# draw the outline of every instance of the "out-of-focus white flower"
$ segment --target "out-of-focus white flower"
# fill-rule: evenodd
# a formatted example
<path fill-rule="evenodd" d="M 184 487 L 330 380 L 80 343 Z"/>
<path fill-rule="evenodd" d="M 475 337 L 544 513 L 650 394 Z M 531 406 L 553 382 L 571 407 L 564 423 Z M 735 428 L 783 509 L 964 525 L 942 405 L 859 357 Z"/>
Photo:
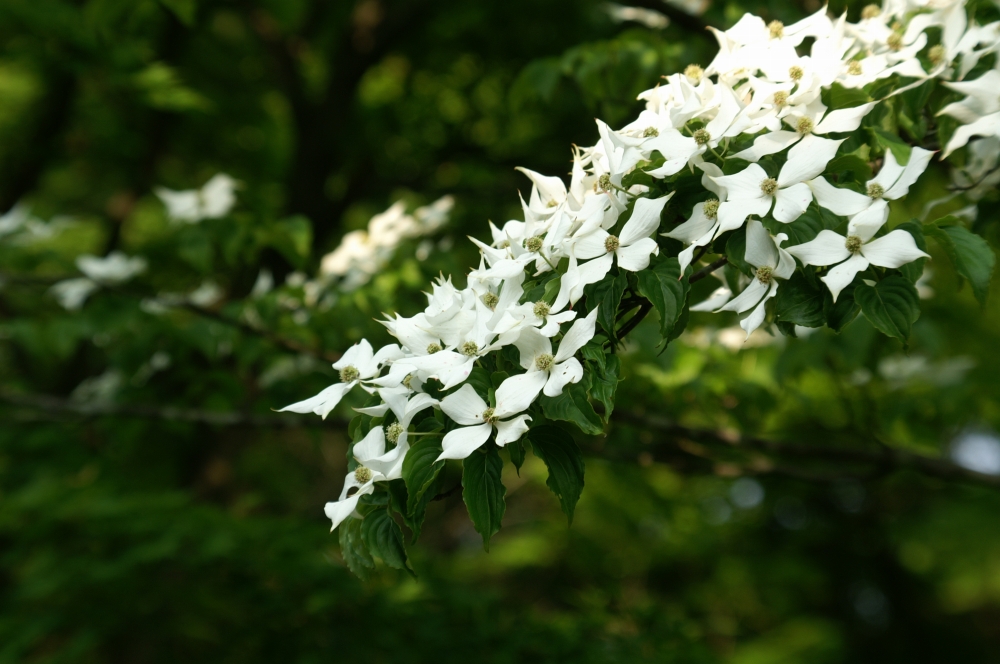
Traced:
<path fill-rule="evenodd" d="M 614 3 L 606 3 L 605 9 L 614 22 L 635 22 L 652 29 L 661 29 L 669 25 L 669 18 L 665 15 L 661 13 L 650 9 L 627 6 Z"/>
<path fill-rule="evenodd" d="M 176 191 L 161 187 L 154 188 L 154 192 L 166 206 L 168 215 L 171 220 L 189 223 L 197 223 L 205 219 L 225 217 L 236 203 L 235 191 L 239 183 L 227 174 L 219 173 L 211 178 L 202 188 L 195 190 Z"/>
<path fill-rule="evenodd" d="M 50 291 L 62 307 L 68 310 L 73 311 L 80 310 L 88 297 L 95 291 L 99 289 L 99 285 L 90 279 L 85 277 L 65 280 L 58 282 L 51 287 Z"/>

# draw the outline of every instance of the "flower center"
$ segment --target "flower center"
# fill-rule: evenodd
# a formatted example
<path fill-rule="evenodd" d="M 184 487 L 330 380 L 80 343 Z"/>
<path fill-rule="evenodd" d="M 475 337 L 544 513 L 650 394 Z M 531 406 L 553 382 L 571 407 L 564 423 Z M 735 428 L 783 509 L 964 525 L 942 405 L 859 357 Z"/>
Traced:
<path fill-rule="evenodd" d="M 472 341 L 467 341 L 462 344 L 460 348 L 460 353 L 466 356 L 474 356 L 478 353 L 479 349 L 478 345 Z"/>
<path fill-rule="evenodd" d="M 887 39 L 887 45 L 893 50 L 898 51 L 902 49 L 903 43 L 903 36 L 898 33 L 892 33 Z"/>
<path fill-rule="evenodd" d="M 604 244 L 605 248 L 608 253 L 612 253 L 618 249 L 620 245 L 620 241 L 617 237 L 613 235 L 609 235 L 606 239 Z"/>
<path fill-rule="evenodd" d="M 767 178 L 760 183 L 760 188 L 762 192 L 766 195 L 771 196 L 777 191 L 778 187 L 777 181 L 773 178 Z"/>
<path fill-rule="evenodd" d="M 542 371 L 545 371 L 552 367 L 554 363 L 554 359 L 553 355 L 545 353 L 540 355 L 536 357 L 535 363 L 537 368 Z"/>
<path fill-rule="evenodd" d="M 426 351 L 428 355 L 436 353 L 441 351 L 442 347 L 437 343 L 432 342 L 427 346 Z"/>
<path fill-rule="evenodd" d="M 534 315 L 539 318 L 543 318 L 547 316 L 550 312 L 550 306 L 546 303 L 542 301 L 534 303 L 533 311 Z"/>
<path fill-rule="evenodd" d="M 812 132 L 814 128 L 814 123 L 810 118 L 806 117 L 799 118 L 796 128 L 798 133 L 804 135 Z"/>
<path fill-rule="evenodd" d="M 860 237 L 853 235 L 846 237 L 845 247 L 853 254 L 857 254 L 860 250 L 863 243 L 862 239 Z"/>
<path fill-rule="evenodd" d="M 597 183 L 598 188 L 603 191 L 607 192 L 611 190 L 613 186 L 611 180 L 610 175 L 606 173 L 600 176 Z"/>
<path fill-rule="evenodd" d="M 945 57 L 945 50 L 943 46 L 939 44 L 934 46 L 929 49 L 928 54 L 929 59 L 932 63 L 937 64 L 941 62 Z"/>
<path fill-rule="evenodd" d="M 850 62 L 847 69 L 849 75 L 858 76 L 863 73 L 862 65 L 860 61 L 855 60 Z"/>
<path fill-rule="evenodd" d="M 358 369 L 354 365 L 350 365 L 340 370 L 340 378 L 342 382 L 351 382 L 357 380 L 360 374 Z"/>
<path fill-rule="evenodd" d="M 768 266 L 762 266 L 757 269 L 755 275 L 756 277 L 762 284 L 767 285 L 772 281 L 773 275 L 773 269 Z"/>
<path fill-rule="evenodd" d="M 788 92 L 781 90 L 774 93 L 774 100 L 775 106 L 781 107 L 785 105 L 787 101 L 788 97 Z"/>
<path fill-rule="evenodd" d="M 492 310 L 496 307 L 499 302 L 499 297 L 495 294 L 491 292 L 488 292 L 482 296 L 482 301 L 488 308 Z"/>
<path fill-rule="evenodd" d="M 403 386 L 409 389 L 413 389 L 412 384 L 413 374 L 407 374 L 401 382 Z"/>
<path fill-rule="evenodd" d="M 358 466 L 354 472 L 354 474 L 356 481 L 362 484 L 366 483 L 372 479 L 373 475 L 371 470 L 366 467 L 362 466 Z"/>
<path fill-rule="evenodd" d="M 655 137 L 659 136 L 659 132 L 657 128 L 653 127 L 647 127 L 643 132 L 643 137 Z"/>
<path fill-rule="evenodd" d="M 719 199 L 708 199 L 703 205 L 703 211 L 706 217 L 710 219 L 716 219 L 720 203 Z"/>
<path fill-rule="evenodd" d="M 875 4 L 870 4 L 863 8 L 862 15 L 862 19 L 869 19 L 877 17 L 881 12 L 881 7 Z"/>
<path fill-rule="evenodd" d="M 481 416 L 484 421 L 485 422 L 493 424 L 499 419 L 495 414 L 495 409 L 489 406 L 482 414 Z"/>
<path fill-rule="evenodd" d="M 551 200 L 545 205 L 550 208 L 557 207 L 558 203 L 555 200 Z"/>
<path fill-rule="evenodd" d="M 781 21 L 774 20 L 770 22 L 767 26 L 772 39 L 778 39 L 783 37 L 783 30 L 784 26 Z"/>
<path fill-rule="evenodd" d="M 885 192 L 883 186 L 878 183 L 872 183 L 868 185 L 867 194 L 870 198 L 874 199 L 878 199 L 882 198 Z"/>
<path fill-rule="evenodd" d="M 397 443 L 400 436 L 405 430 L 403 426 L 397 422 L 386 427 L 385 431 L 386 439 L 393 444 Z"/>
<path fill-rule="evenodd" d="M 697 64 L 689 64 L 684 71 L 684 75 L 698 84 L 701 80 L 704 74 L 702 67 Z"/>
<path fill-rule="evenodd" d="M 535 237 L 528 238 L 525 242 L 525 248 L 530 252 L 537 252 L 542 249 L 543 243 L 543 238 L 540 236 L 533 236 Z"/>
<path fill-rule="evenodd" d="M 790 78 L 794 81 L 798 81 L 802 79 L 804 75 L 804 70 L 799 66 L 796 65 L 789 68 L 789 74 Z"/>
<path fill-rule="evenodd" d="M 693 134 L 693 138 L 698 145 L 704 145 L 708 144 L 711 139 L 711 135 L 706 129 L 702 128 L 697 130 Z"/>

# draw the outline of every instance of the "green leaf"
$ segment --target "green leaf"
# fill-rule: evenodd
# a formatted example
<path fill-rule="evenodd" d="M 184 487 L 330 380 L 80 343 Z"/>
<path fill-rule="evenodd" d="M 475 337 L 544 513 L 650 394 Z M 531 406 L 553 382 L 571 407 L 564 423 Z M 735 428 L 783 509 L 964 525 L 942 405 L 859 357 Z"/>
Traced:
<path fill-rule="evenodd" d="M 872 100 L 867 93 L 860 89 L 856 88 L 846 88 L 837 83 L 833 83 L 829 89 L 824 95 L 828 107 L 832 110 L 855 107 L 869 102 Z"/>
<path fill-rule="evenodd" d="M 494 444 L 487 443 L 464 460 L 462 483 L 464 500 L 476 531 L 483 537 L 484 549 L 488 551 L 491 537 L 499 531 L 505 510 L 505 488 L 501 481 L 502 461 Z"/>
<path fill-rule="evenodd" d="M 785 224 L 769 218 L 761 223 L 774 235 L 785 233 L 788 237 L 786 246 L 792 246 L 812 241 L 823 230 L 832 230 L 842 223 L 840 218 L 827 210 L 815 204 L 811 204 L 803 214 L 793 223 Z M 741 235 L 745 254 L 745 234 L 737 231 L 736 235 Z"/>
<path fill-rule="evenodd" d="M 861 310 L 854 297 L 854 285 L 849 285 L 840 292 L 838 299 L 835 303 L 828 289 L 824 293 L 823 309 L 826 320 L 826 325 L 838 333 L 856 318 Z"/>
<path fill-rule="evenodd" d="M 902 276 L 892 275 L 872 286 L 862 283 L 855 287 L 855 298 L 866 318 L 878 329 L 886 335 L 900 339 L 905 343 L 910 333 L 912 324 L 919 316 L 919 299 L 915 288 L 911 282 Z"/>
<path fill-rule="evenodd" d="M 519 471 L 523 464 L 526 456 L 526 451 L 522 441 L 520 440 L 519 440 L 506 444 L 505 448 L 509 453 L 511 461 L 519 475 Z"/>
<path fill-rule="evenodd" d="M 561 276 L 556 276 L 556 277 L 546 282 L 543 291 L 541 299 L 549 304 L 553 304 L 559 292 L 561 284 Z"/>
<path fill-rule="evenodd" d="M 585 288 L 588 309 L 592 310 L 595 306 L 599 307 L 597 319 L 610 338 L 615 339 L 615 319 L 627 282 L 627 272 L 620 269 L 616 275 L 609 274 L 602 280 Z"/>
<path fill-rule="evenodd" d="M 542 396 L 540 400 L 544 414 L 550 419 L 567 421 L 577 425 L 585 434 L 596 435 L 603 433 L 603 426 L 600 418 L 594 410 L 587 397 L 587 388 L 582 380 L 580 383 L 569 384 L 564 387 L 562 394 L 556 397 Z"/>
<path fill-rule="evenodd" d="M 444 460 L 436 460 L 442 451 L 441 439 L 436 436 L 423 436 L 415 439 L 403 460 L 402 475 L 407 491 L 408 496 L 406 510 L 411 516 L 415 513 L 428 490 L 433 484 L 445 464 Z"/>
<path fill-rule="evenodd" d="M 551 425 L 544 425 L 530 429 L 529 438 L 536 455 L 540 457 L 548 468 L 549 472 L 546 484 L 558 498 L 569 523 L 572 523 L 575 507 L 583 490 L 585 466 L 583 457 L 573 438 L 565 431 L 559 427 Z"/>
<path fill-rule="evenodd" d="M 593 374 L 593 382 L 590 394 L 604 405 L 605 412 L 603 418 L 604 422 L 609 422 L 614 406 L 614 398 L 619 380 L 621 362 L 617 355 L 611 355 L 606 358 L 603 367 L 596 364 L 588 363 Z"/>
<path fill-rule="evenodd" d="M 387 509 L 377 509 L 367 514 L 362 521 L 361 533 L 364 541 L 372 555 L 377 556 L 392 568 L 407 570 L 412 575 L 413 571 L 409 567 L 401 530 Z"/>
<path fill-rule="evenodd" d="M 872 130 L 875 136 L 884 149 L 891 151 L 899 165 L 904 165 L 908 163 L 911 152 L 911 147 L 900 138 L 897 134 L 889 132 L 879 128 L 873 128 Z"/>
<path fill-rule="evenodd" d="M 855 182 L 864 183 L 871 179 L 872 175 L 872 169 L 868 162 L 857 155 L 853 154 L 849 154 L 838 157 L 830 162 L 824 171 L 829 174 L 834 174 L 849 173 Z"/>
<path fill-rule="evenodd" d="M 823 290 L 809 283 L 803 274 L 797 271 L 788 280 L 781 283 L 777 291 L 775 301 L 776 321 L 813 328 L 823 326 L 826 321 L 823 309 L 823 303 L 824 299 Z"/>
<path fill-rule="evenodd" d="M 601 344 L 593 342 L 589 342 L 580 351 L 581 355 L 584 359 L 592 362 L 599 366 L 603 371 L 606 359 L 606 352 Z"/>
<path fill-rule="evenodd" d="M 342 555 L 349 569 L 360 579 L 366 580 L 370 577 L 369 570 L 375 569 L 375 563 L 367 546 L 363 541 L 362 532 L 363 519 L 349 518 L 339 525 L 339 538 Z"/>
<path fill-rule="evenodd" d="M 947 216 L 923 227 L 924 233 L 936 240 L 949 256 L 959 275 L 969 280 L 975 297 L 981 304 L 985 304 L 992 275 L 995 266 L 996 258 L 988 243 L 980 236 L 959 225 L 942 225 L 960 221 L 956 217 Z"/>
<path fill-rule="evenodd" d="M 673 330 L 683 310 L 690 284 L 682 276 L 678 259 L 672 257 L 657 260 L 647 269 L 637 273 L 639 293 L 651 302 L 659 315 L 661 324 L 661 332 L 664 342 Z"/>
<path fill-rule="evenodd" d="M 926 242 L 924 236 L 922 225 L 916 220 L 912 220 L 898 225 L 896 229 L 903 230 L 909 233 L 913 236 L 915 243 L 920 250 L 926 252 Z M 901 274 L 913 283 L 916 283 L 922 275 L 927 258 L 921 257 L 898 268 Z"/>

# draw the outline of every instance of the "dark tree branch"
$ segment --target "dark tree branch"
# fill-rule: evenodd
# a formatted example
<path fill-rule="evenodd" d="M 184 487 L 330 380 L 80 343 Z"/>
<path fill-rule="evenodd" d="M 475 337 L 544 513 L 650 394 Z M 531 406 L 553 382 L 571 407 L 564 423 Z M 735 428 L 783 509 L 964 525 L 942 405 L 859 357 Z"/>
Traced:
<path fill-rule="evenodd" d="M 741 452 L 757 452 L 776 457 L 838 464 L 855 468 L 859 467 L 889 472 L 912 470 L 928 476 L 951 481 L 962 481 L 1000 489 L 1000 476 L 981 473 L 964 467 L 942 458 L 931 457 L 884 445 L 874 449 L 865 449 L 784 442 L 743 435 L 731 435 L 722 431 L 686 427 L 655 416 L 642 416 L 630 413 L 616 412 L 613 419 L 667 435 L 667 439 L 654 443 L 651 452 L 674 445 L 689 453 L 678 441 L 689 441 L 699 444 L 702 449 L 712 448 Z M 773 464 L 772 468 L 788 468 Z M 766 463 L 762 468 L 768 470 Z"/>
<path fill-rule="evenodd" d="M 727 257 L 723 257 L 704 267 L 690 277 L 689 283 L 695 283 L 703 279 L 716 270 L 728 263 Z"/>
<path fill-rule="evenodd" d="M 81 419 L 91 419 L 101 417 L 120 417 L 202 424 L 215 426 L 271 428 L 344 427 L 348 423 L 338 419 L 318 420 L 297 415 L 270 415 L 234 412 L 209 411 L 168 406 L 162 407 L 106 403 L 80 403 L 67 399 L 45 395 L 20 394 L 0 389 L 0 402 L 44 413 L 51 416 L 69 416 Z M 56 421 L 52 417 L 35 421 Z"/>

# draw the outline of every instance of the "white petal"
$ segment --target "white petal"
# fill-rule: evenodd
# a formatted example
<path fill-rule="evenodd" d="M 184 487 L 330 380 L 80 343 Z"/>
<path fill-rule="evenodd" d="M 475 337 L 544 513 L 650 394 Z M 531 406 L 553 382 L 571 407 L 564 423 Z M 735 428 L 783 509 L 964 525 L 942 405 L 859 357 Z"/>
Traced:
<path fill-rule="evenodd" d="M 526 422 L 531 420 L 531 417 L 527 415 L 521 415 L 510 420 L 497 422 L 496 426 L 497 430 L 496 441 L 497 445 L 504 446 L 509 443 L 518 440 L 528 429 Z"/>
<path fill-rule="evenodd" d="M 315 396 L 310 398 L 282 408 L 279 412 L 287 412 L 305 413 L 312 412 L 324 418 L 333 410 L 347 392 L 356 385 L 358 381 L 352 381 L 347 383 L 337 383 L 325 389 Z"/>
<path fill-rule="evenodd" d="M 403 416 L 399 421 L 404 427 L 407 426 L 414 416 L 421 411 L 438 403 L 436 399 L 425 393 L 418 393 L 409 400 L 406 405 Z"/>
<path fill-rule="evenodd" d="M 897 199 L 907 194 L 910 186 L 923 174 L 930 160 L 933 156 L 934 152 L 918 147 L 912 148 L 910 158 L 896 182 L 885 193 L 883 197 L 892 200 Z"/>
<path fill-rule="evenodd" d="M 466 425 L 473 425 L 482 422 L 482 414 L 487 409 L 488 405 L 470 384 L 465 384 L 458 390 L 441 400 L 440 406 L 446 415 L 459 424 Z"/>
<path fill-rule="evenodd" d="M 756 267 L 766 266 L 775 267 L 777 263 L 777 250 L 769 232 L 759 220 L 752 219 L 747 223 L 746 232 L 746 243 L 745 260 Z"/>
<path fill-rule="evenodd" d="M 721 204 L 718 212 L 719 228 L 716 234 L 721 234 L 741 227 L 744 223 L 748 216 L 755 215 L 761 217 L 767 215 L 774 200 L 770 196 L 752 200 L 727 201 Z"/>
<path fill-rule="evenodd" d="M 579 237 L 573 240 L 573 252 L 576 257 L 583 260 L 595 258 L 607 253 L 606 240 L 609 235 L 606 231 L 599 227 L 587 234 Z"/>
<path fill-rule="evenodd" d="M 547 396 L 552 397 L 558 396 L 562 393 L 563 389 L 566 384 L 579 382 L 582 378 L 583 374 L 583 367 L 574 356 L 563 362 L 555 365 L 551 370 L 547 381 L 542 392 Z"/>
<path fill-rule="evenodd" d="M 775 281 L 770 284 L 766 295 L 753 310 L 750 315 L 744 318 L 740 322 L 740 326 L 746 331 L 747 337 L 761 325 L 766 315 L 766 306 L 767 302 L 770 298 L 775 296 L 779 283 Z"/>
<path fill-rule="evenodd" d="M 519 350 L 521 366 L 526 370 L 530 370 L 534 364 L 537 357 L 543 354 L 552 354 L 551 340 L 543 335 L 537 329 L 529 327 L 522 330 L 514 344 Z"/>
<path fill-rule="evenodd" d="M 778 221 L 784 223 L 789 223 L 798 219 L 807 208 L 812 199 L 812 190 L 805 184 L 800 182 L 784 189 L 779 189 L 775 195 L 775 204 L 772 216 Z"/>
<path fill-rule="evenodd" d="M 835 264 L 848 258 L 852 253 L 846 249 L 846 238 L 829 230 L 822 230 L 813 240 L 805 243 L 787 248 L 788 253 L 794 256 L 807 265 L 826 266 Z"/>
<path fill-rule="evenodd" d="M 833 297 L 833 301 L 836 302 L 840 292 L 852 282 L 857 273 L 867 269 L 869 263 L 861 254 L 856 254 L 851 256 L 848 260 L 832 268 L 821 280 L 826 283 Z"/>
<path fill-rule="evenodd" d="M 885 200 L 876 200 L 869 208 L 852 217 L 849 222 L 847 230 L 848 234 L 857 236 L 864 242 L 870 240 L 888 219 L 888 206 Z"/>
<path fill-rule="evenodd" d="M 619 237 L 621 245 L 630 245 L 642 238 L 647 238 L 659 227 L 662 210 L 674 193 L 656 199 L 640 198 L 636 200 L 631 217 L 624 226 Z"/>
<path fill-rule="evenodd" d="M 704 203 L 697 203 L 693 208 L 688 220 L 663 235 L 686 243 L 690 243 L 703 236 L 709 231 L 716 222 L 716 219 L 707 217 L 704 211 Z"/>
<path fill-rule="evenodd" d="M 761 189 L 761 183 L 769 177 L 762 167 L 756 164 L 750 164 L 747 168 L 737 174 L 712 178 L 717 184 L 726 188 L 729 201 L 761 199 L 764 195 Z"/>
<path fill-rule="evenodd" d="M 339 501 L 326 503 L 324 510 L 326 516 L 331 519 L 332 524 L 331 531 L 335 529 L 347 518 L 353 513 L 361 496 L 374 492 L 374 487 L 370 485 L 363 492 L 360 490 L 356 493 Z"/>
<path fill-rule="evenodd" d="M 808 135 L 789 151 L 788 159 L 781 169 L 778 178 L 779 186 L 784 187 L 790 184 L 803 182 L 815 178 L 824 171 L 828 163 L 832 160 L 843 141 L 827 139 L 812 135 Z"/>
<path fill-rule="evenodd" d="M 777 153 L 794 144 L 802 137 L 798 132 L 779 130 L 781 131 L 769 132 L 757 137 L 752 146 L 734 155 L 735 158 L 755 162 L 764 156 Z"/>
<path fill-rule="evenodd" d="M 930 256 L 918 248 L 911 234 L 903 230 L 895 230 L 882 237 L 862 245 L 861 252 L 870 263 L 880 267 L 897 268 L 916 259 Z"/>
<path fill-rule="evenodd" d="M 555 357 L 555 362 L 561 362 L 566 359 L 575 355 L 576 352 L 592 339 L 595 334 L 596 327 L 595 323 L 599 308 L 595 307 L 585 318 L 575 321 L 563 338 L 561 342 L 557 353 Z"/>
<path fill-rule="evenodd" d="M 372 429 L 364 439 L 356 444 L 353 449 L 354 456 L 362 465 L 366 465 L 366 462 L 385 454 L 385 438 L 384 429 L 380 426 Z"/>
<path fill-rule="evenodd" d="M 807 183 L 810 187 L 818 204 L 825 209 L 829 210 L 835 214 L 844 216 L 856 214 L 871 205 L 872 199 L 865 195 L 845 188 L 839 188 L 829 183 L 822 177 L 817 177 Z"/>
<path fill-rule="evenodd" d="M 442 452 L 436 460 L 449 459 L 465 459 L 482 445 L 490 436 L 493 426 L 487 423 L 483 423 L 476 426 L 472 426 L 455 429 L 444 436 L 442 443 Z"/>
<path fill-rule="evenodd" d="M 496 400 L 495 415 L 500 418 L 523 412 L 529 407 L 543 387 L 547 378 L 547 371 L 530 371 L 524 374 L 520 374 L 506 378 L 496 391 Z"/>
<path fill-rule="evenodd" d="M 970 124 L 958 127 L 946 147 L 943 156 L 946 157 L 955 150 L 965 145 L 974 136 L 993 136 L 1000 135 L 1000 113 L 996 113 L 982 117 Z"/>
<path fill-rule="evenodd" d="M 367 340 L 363 339 L 346 351 L 338 362 L 333 364 L 333 368 L 340 370 L 349 366 L 353 366 L 359 369 L 369 364 L 374 357 L 374 353 L 371 345 Z"/>
<path fill-rule="evenodd" d="M 861 121 L 876 104 L 876 102 L 871 102 L 857 107 L 841 109 L 831 111 L 814 127 L 813 132 L 819 134 L 824 134 L 834 132 L 848 132 L 856 130 L 860 125 Z"/>
<path fill-rule="evenodd" d="M 643 238 L 631 244 L 621 246 L 614 252 L 618 258 L 618 263 L 620 268 L 634 272 L 637 272 L 648 267 L 650 260 L 650 255 L 657 253 L 659 249 L 657 243 L 652 238 Z"/>
<path fill-rule="evenodd" d="M 878 184 L 882 187 L 884 191 L 888 191 L 904 172 L 904 167 L 899 165 L 894 155 L 891 150 L 886 150 L 882 167 L 878 174 L 866 184 Z"/>
<path fill-rule="evenodd" d="M 734 311 L 741 313 L 749 309 L 758 303 L 768 290 L 768 286 L 764 284 L 759 280 L 754 278 L 748 286 L 737 296 L 725 305 L 719 308 L 717 311 Z"/>

